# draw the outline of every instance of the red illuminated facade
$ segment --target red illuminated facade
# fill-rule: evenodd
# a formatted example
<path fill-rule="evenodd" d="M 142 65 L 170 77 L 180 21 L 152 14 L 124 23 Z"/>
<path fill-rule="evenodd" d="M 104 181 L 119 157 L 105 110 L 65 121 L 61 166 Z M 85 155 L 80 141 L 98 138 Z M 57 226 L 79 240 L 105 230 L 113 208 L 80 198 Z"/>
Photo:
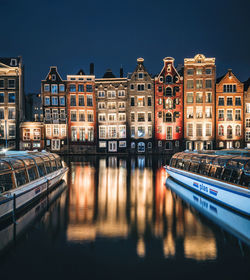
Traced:
<path fill-rule="evenodd" d="M 183 137 L 183 78 L 178 72 L 174 66 L 174 58 L 170 57 L 163 58 L 164 65 L 159 75 L 155 79 L 155 147 L 158 152 L 174 152 L 179 151 L 181 143 L 180 141 Z"/>

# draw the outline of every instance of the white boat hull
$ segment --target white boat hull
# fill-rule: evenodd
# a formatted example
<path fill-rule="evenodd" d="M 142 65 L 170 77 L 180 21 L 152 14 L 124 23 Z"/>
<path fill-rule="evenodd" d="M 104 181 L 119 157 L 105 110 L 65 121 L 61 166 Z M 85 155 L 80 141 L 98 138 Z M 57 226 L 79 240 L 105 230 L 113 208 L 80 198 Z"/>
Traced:
<path fill-rule="evenodd" d="M 226 206 L 245 215 L 250 216 L 250 190 L 228 183 L 221 181 L 216 180 L 212 178 L 205 176 L 188 172 L 184 170 L 174 168 L 167 166 L 166 171 L 169 175 L 177 181 L 186 186 L 197 192 Z"/>

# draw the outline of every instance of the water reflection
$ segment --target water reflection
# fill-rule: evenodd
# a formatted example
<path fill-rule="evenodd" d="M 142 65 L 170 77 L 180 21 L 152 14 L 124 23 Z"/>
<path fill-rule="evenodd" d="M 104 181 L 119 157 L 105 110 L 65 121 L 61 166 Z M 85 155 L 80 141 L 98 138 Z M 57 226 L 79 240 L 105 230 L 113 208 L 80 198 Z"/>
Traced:
<path fill-rule="evenodd" d="M 134 240 L 134 249 L 138 257 L 143 258 L 151 253 L 151 242 L 154 238 L 161 248 L 157 253 L 166 258 L 174 257 L 189 258 L 197 260 L 207 260 L 215 259 L 217 255 L 216 239 L 212 230 L 198 219 L 183 202 L 165 186 L 166 174 L 162 166 L 153 170 L 152 158 L 139 157 L 130 159 L 115 157 L 100 158 L 97 162 L 70 162 L 70 173 L 69 220 L 67 230 L 67 241 L 78 243 L 96 241 L 101 238 L 130 239 Z"/>

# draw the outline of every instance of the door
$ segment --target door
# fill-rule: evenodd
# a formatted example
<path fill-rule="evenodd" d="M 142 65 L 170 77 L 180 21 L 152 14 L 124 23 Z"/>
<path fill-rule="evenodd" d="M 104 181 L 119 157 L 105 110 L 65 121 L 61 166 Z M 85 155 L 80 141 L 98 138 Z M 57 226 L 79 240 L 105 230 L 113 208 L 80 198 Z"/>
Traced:
<path fill-rule="evenodd" d="M 117 142 L 115 141 L 109 141 L 108 150 L 110 152 L 116 152 L 117 150 Z"/>
<path fill-rule="evenodd" d="M 52 139 L 52 145 L 51 149 L 54 150 L 60 150 L 60 139 Z"/>

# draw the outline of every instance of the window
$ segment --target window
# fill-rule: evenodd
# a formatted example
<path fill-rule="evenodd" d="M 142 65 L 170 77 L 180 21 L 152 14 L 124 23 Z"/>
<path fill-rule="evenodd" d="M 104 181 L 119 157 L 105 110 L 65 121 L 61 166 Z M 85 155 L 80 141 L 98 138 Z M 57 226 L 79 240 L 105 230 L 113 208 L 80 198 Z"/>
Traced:
<path fill-rule="evenodd" d="M 189 92 L 187 94 L 187 103 L 193 103 L 194 99 L 193 93 Z"/>
<path fill-rule="evenodd" d="M 44 100 L 45 106 L 49 106 L 50 104 L 50 97 L 45 97 L 45 102 Z"/>
<path fill-rule="evenodd" d="M 131 118 L 131 122 L 135 122 L 135 113 L 133 112 L 132 111 L 130 116 Z"/>
<path fill-rule="evenodd" d="M 15 93 L 8 93 L 8 103 L 15 103 Z"/>
<path fill-rule="evenodd" d="M 93 92 L 93 86 L 88 84 L 86 86 L 86 92 Z"/>
<path fill-rule="evenodd" d="M 227 97 L 227 106 L 232 106 L 233 104 L 233 98 L 231 97 Z"/>
<path fill-rule="evenodd" d="M 211 75 L 212 73 L 212 69 L 210 68 L 206 68 L 205 71 L 206 75 Z"/>
<path fill-rule="evenodd" d="M 85 141 L 86 140 L 85 133 L 85 128 L 84 127 L 80 127 L 79 130 L 79 141 Z"/>
<path fill-rule="evenodd" d="M 138 79 L 143 79 L 144 75 L 143 73 L 138 73 Z"/>
<path fill-rule="evenodd" d="M 107 92 L 108 98 L 115 98 L 116 96 L 116 92 L 114 91 L 109 91 Z"/>
<path fill-rule="evenodd" d="M 166 132 L 166 138 L 167 140 L 171 140 L 172 138 L 172 127 L 168 126 Z"/>
<path fill-rule="evenodd" d="M 134 84 L 131 84 L 130 87 L 131 90 L 134 90 Z"/>
<path fill-rule="evenodd" d="M 65 109 L 61 109 L 60 112 L 60 118 L 61 120 L 65 120 L 66 118 Z"/>
<path fill-rule="evenodd" d="M 4 108 L 0 108 L 0 119 L 4 119 Z"/>
<path fill-rule="evenodd" d="M 210 79 L 206 79 L 205 82 L 205 88 L 212 88 L 212 80 Z"/>
<path fill-rule="evenodd" d="M 148 136 L 151 137 L 152 137 L 152 126 L 148 126 Z"/>
<path fill-rule="evenodd" d="M 50 120 L 51 118 L 50 109 L 45 109 L 45 118 L 46 120 Z"/>
<path fill-rule="evenodd" d="M 135 106 L 135 98 L 133 97 L 131 97 L 130 101 L 130 105 L 133 106 Z"/>
<path fill-rule="evenodd" d="M 49 92 L 50 90 L 50 85 L 48 84 L 44 84 L 44 90 L 45 92 Z"/>
<path fill-rule="evenodd" d="M 131 137 L 135 137 L 135 127 L 133 125 L 131 128 Z"/>
<path fill-rule="evenodd" d="M 196 109 L 196 118 L 198 119 L 203 118 L 203 108 L 201 106 L 197 106 Z"/>
<path fill-rule="evenodd" d="M 0 124 L 0 137 L 2 140 L 5 136 L 5 129 L 3 124 Z"/>
<path fill-rule="evenodd" d="M 224 121 L 224 110 L 218 110 L 218 120 L 220 121 Z"/>
<path fill-rule="evenodd" d="M 241 97 L 236 97 L 235 100 L 235 106 L 241 106 Z"/>
<path fill-rule="evenodd" d="M 224 97 L 219 97 L 218 102 L 219 107 L 220 106 L 224 106 Z"/>
<path fill-rule="evenodd" d="M 187 89 L 193 89 L 194 87 L 194 81 L 192 80 L 187 80 Z"/>
<path fill-rule="evenodd" d="M 236 85 L 234 84 L 224 84 L 223 87 L 223 92 L 236 92 Z"/>
<path fill-rule="evenodd" d="M 106 127 L 102 126 L 100 126 L 99 129 L 99 138 L 101 139 L 105 139 L 106 137 Z"/>
<path fill-rule="evenodd" d="M 54 84 L 52 84 L 51 87 L 51 93 L 55 94 L 58 93 L 58 85 Z"/>
<path fill-rule="evenodd" d="M 196 71 L 196 75 L 202 75 L 202 68 L 197 68 Z"/>
<path fill-rule="evenodd" d="M 98 97 L 100 98 L 104 98 L 105 96 L 105 92 L 103 91 L 98 91 Z"/>
<path fill-rule="evenodd" d="M 218 134 L 220 136 L 224 136 L 224 126 L 223 125 L 219 125 Z"/>
<path fill-rule="evenodd" d="M 159 92 L 162 92 L 162 86 L 159 86 L 158 89 Z"/>
<path fill-rule="evenodd" d="M 118 97 L 125 97 L 125 90 L 118 90 Z"/>
<path fill-rule="evenodd" d="M 203 87 L 202 80 L 201 79 L 197 79 L 196 82 L 196 89 L 202 89 Z"/>
<path fill-rule="evenodd" d="M 187 107 L 187 118 L 193 118 L 193 107 Z"/>
<path fill-rule="evenodd" d="M 168 87 L 166 89 L 166 96 L 172 96 L 172 88 Z"/>
<path fill-rule="evenodd" d="M 152 98 L 150 97 L 148 97 L 148 106 L 152 106 Z"/>
<path fill-rule="evenodd" d="M 189 69 L 191 68 L 187 69 L 187 75 L 193 75 L 194 73 L 194 69 Z"/>
<path fill-rule="evenodd" d="M 196 135 L 197 137 L 201 137 L 202 135 L 202 124 L 198 123 L 197 125 L 196 123 Z"/>
<path fill-rule="evenodd" d="M 106 121 L 106 115 L 104 114 L 99 114 L 98 117 L 99 121 Z"/>
<path fill-rule="evenodd" d="M 65 97 L 64 96 L 60 96 L 59 98 L 60 102 L 60 106 L 65 106 Z"/>
<path fill-rule="evenodd" d="M 111 110 L 116 109 L 116 102 L 108 102 L 108 109 L 113 109 Z"/>
<path fill-rule="evenodd" d="M 162 112 L 160 110 L 158 113 L 158 118 L 162 118 Z"/>
<path fill-rule="evenodd" d="M 84 106 L 85 105 L 84 102 L 84 95 L 78 95 L 78 98 L 79 106 Z"/>
<path fill-rule="evenodd" d="M 77 128 L 75 127 L 71 127 L 71 141 L 77 141 Z"/>
<path fill-rule="evenodd" d="M 193 124 L 192 123 L 188 123 L 187 126 L 187 136 L 193 136 Z"/>
<path fill-rule="evenodd" d="M 152 116 L 151 112 L 148 112 L 148 122 L 151 122 L 152 120 Z"/>
<path fill-rule="evenodd" d="M 137 90 L 140 91 L 144 91 L 144 84 L 138 84 L 137 86 Z"/>
<path fill-rule="evenodd" d="M 117 136 L 117 131 L 115 126 L 109 126 L 108 129 L 108 134 L 109 138 L 116 138 Z"/>
<path fill-rule="evenodd" d="M 120 148 L 124 148 L 128 145 L 126 145 L 126 141 L 119 141 L 119 146 Z"/>
<path fill-rule="evenodd" d="M 85 111 L 79 111 L 79 121 L 85 121 Z"/>
<path fill-rule="evenodd" d="M 157 128 L 157 133 L 160 134 L 162 133 L 162 128 L 163 127 L 159 126 Z"/>
<path fill-rule="evenodd" d="M 235 130 L 235 136 L 241 136 L 241 129 L 240 125 L 236 125 Z"/>
<path fill-rule="evenodd" d="M 206 92 L 205 95 L 205 102 L 208 103 L 212 103 L 212 93 L 210 92 Z"/>
<path fill-rule="evenodd" d="M 166 84 L 171 84 L 173 81 L 172 76 L 168 75 L 166 77 Z"/>
<path fill-rule="evenodd" d="M 84 92 L 84 85 L 83 84 L 79 84 L 78 87 L 78 92 Z"/>
<path fill-rule="evenodd" d="M 8 88 L 13 88 L 14 90 L 15 86 L 15 80 L 11 79 L 9 79 L 8 82 Z"/>
<path fill-rule="evenodd" d="M 15 137 L 16 135 L 16 129 L 15 125 L 11 124 L 10 123 L 8 131 L 9 137 Z"/>
<path fill-rule="evenodd" d="M 227 127 L 227 137 L 228 139 L 232 139 L 232 126 L 230 125 L 228 126 Z"/>
<path fill-rule="evenodd" d="M 197 93 L 196 94 L 196 103 L 203 103 L 203 93 L 201 92 Z"/>
<path fill-rule="evenodd" d="M 126 121 L 126 114 L 124 113 L 119 113 L 118 116 L 118 120 L 121 121 Z"/>
<path fill-rule="evenodd" d="M 118 105 L 119 109 L 124 109 L 125 107 L 125 102 L 119 102 Z"/>
<path fill-rule="evenodd" d="M 212 118 L 212 107 L 210 107 L 206 106 L 205 109 L 205 117 L 208 118 Z"/>
<path fill-rule="evenodd" d="M 54 125 L 53 128 L 53 136 L 59 136 L 59 125 Z"/>
<path fill-rule="evenodd" d="M 59 86 L 59 90 L 60 92 L 64 92 L 65 90 L 65 85 L 64 84 L 60 84 Z"/>
<path fill-rule="evenodd" d="M 87 114 L 87 118 L 88 122 L 93 122 L 94 121 L 94 117 L 93 112 L 88 111 Z"/>
<path fill-rule="evenodd" d="M 66 132 L 66 126 L 61 126 L 61 136 L 65 137 L 67 135 Z"/>
<path fill-rule="evenodd" d="M 72 121 L 77 121 L 77 116 L 76 111 L 72 111 L 70 112 L 71 120 Z"/>
<path fill-rule="evenodd" d="M 55 81 L 56 79 L 56 75 L 54 74 L 52 74 L 52 81 Z"/>
<path fill-rule="evenodd" d="M 233 119 L 232 110 L 227 110 L 227 121 L 232 121 Z"/>
<path fill-rule="evenodd" d="M 212 124 L 210 123 L 206 123 L 206 136 L 212 136 Z"/>
<path fill-rule="evenodd" d="M 108 121 L 116 121 L 116 114 L 108 114 Z"/>
<path fill-rule="evenodd" d="M 57 107 L 58 103 L 58 97 L 53 96 L 52 99 L 52 105 L 56 105 Z"/>
<path fill-rule="evenodd" d="M 144 122 L 145 120 L 145 113 L 138 113 L 138 122 Z"/>
<path fill-rule="evenodd" d="M 138 126 L 138 130 L 137 134 L 138 132 L 138 137 L 144 137 L 145 135 L 145 127 L 143 126 Z"/>
<path fill-rule="evenodd" d="M 15 119 L 15 108 L 8 108 L 8 119 L 13 120 Z"/>
<path fill-rule="evenodd" d="M 246 132 L 245 135 L 245 139 L 246 141 L 250 141 L 250 132 Z"/>
<path fill-rule="evenodd" d="M 246 119 L 246 127 L 248 127 L 249 129 L 250 125 L 250 119 L 248 119 L 250 118 Z"/>
<path fill-rule="evenodd" d="M 52 112 L 52 119 L 54 120 L 58 120 L 58 109 L 53 109 Z"/>
<path fill-rule="evenodd" d="M 152 89 L 151 88 L 151 84 L 148 84 L 148 90 Z"/>
<path fill-rule="evenodd" d="M 158 105 L 162 105 L 162 98 L 159 98 L 158 101 Z"/>
<path fill-rule="evenodd" d="M 172 115 L 169 111 L 167 114 L 166 112 L 166 122 L 172 122 Z"/>
<path fill-rule="evenodd" d="M 70 92 L 76 92 L 76 85 L 74 84 L 70 84 L 69 89 Z"/>
<path fill-rule="evenodd" d="M 123 126 L 119 126 L 119 138 L 126 138 L 126 127 L 124 124 Z"/>
<path fill-rule="evenodd" d="M 34 140 L 40 140 L 41 138 L 41 130 L 39 129 L 34 129 L 33 132 L 34 136 Z"/>
<path fill-rule="evenodd" d="M 93 96 L 89 95 L 87 95 L 87 106 L 93 106 Z"/>
<path fill-rule="evenodd" d="M 241 119 L 241 110 L 237 109 L 235 111 L 235 119 L 236 121 L 240 121 Z"/>
<path fill-rule="evenodd" d="M 71 95 L 70 98 L 70 106 L 76 106 L 76 95 Z"/>
<path fill-rule="evenodd" d="M 137 106 L 140 107 L 141 107 L 145 106 L 145 97 L 139 96 L 137 98 Z"/>
<path fill-rule="evenodd" d="M 98 109 L 105 109 L 105 103 L 103 102 L 99 102 L 98 105 Z"/>
<path fill-rule="evenodd" d="M 30 140 L 30 129 L 23 129 L 23 140 Z"/>
<path fill-rule="evenodd" d="M 4 103 L 4 93 L 0 93 L 0 103 Z"/>
<path fill-rule="evenodd" d="M 250 103 L 247 103 L 246 106 L 246 113 L 250 113 Z"/>
<path fill-rule="evenodd" d="M 2 78 L 0 81 L 0 88 L 4 88 L 4 80 Z"/>

